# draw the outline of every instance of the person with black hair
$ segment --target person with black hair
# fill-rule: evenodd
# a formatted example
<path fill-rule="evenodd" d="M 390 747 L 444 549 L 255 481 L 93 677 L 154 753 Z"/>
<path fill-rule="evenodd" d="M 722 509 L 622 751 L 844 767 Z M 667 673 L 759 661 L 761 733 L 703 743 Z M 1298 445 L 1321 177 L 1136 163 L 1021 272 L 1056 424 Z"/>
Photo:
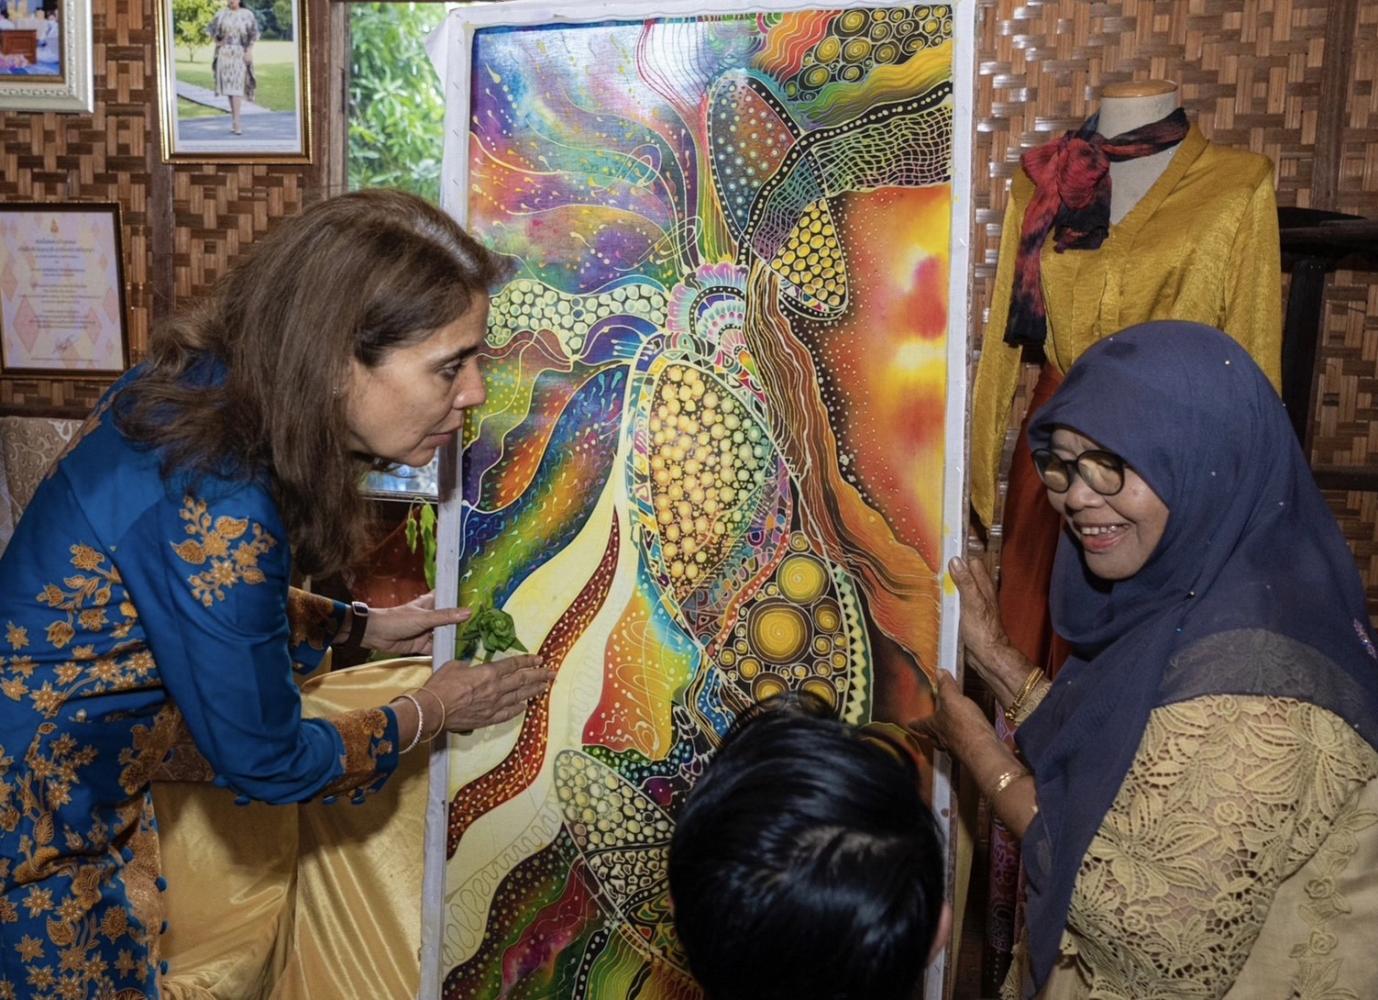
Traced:
<path fill-rule="evenodd" d="M 675 923 L 692 971 L 711 1000 L 909 1000 L 921 984 L 926 963 L 944 947 L 952 915 L 944 899 L 944 850 L 934 818 L 919 796 L 916 770 L 906 753 L 828 716 L 822 703 L 800 695 L 773 699 L 764 709 L 739 720 L 688 797 L 677 818 L 670 851 L 669 876 Z"/>

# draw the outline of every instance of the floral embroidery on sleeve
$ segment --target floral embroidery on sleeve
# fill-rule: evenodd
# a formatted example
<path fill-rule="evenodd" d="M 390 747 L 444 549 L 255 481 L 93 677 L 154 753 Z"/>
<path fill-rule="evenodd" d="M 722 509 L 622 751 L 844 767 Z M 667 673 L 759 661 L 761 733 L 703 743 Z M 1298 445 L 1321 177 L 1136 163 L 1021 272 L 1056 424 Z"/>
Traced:
<path fill-rule="evenodd" d="M 322 651 L 328 646 L 339 626 L 335 602 L 329 598 L 294 588 L 289 588 L 287 607 L 291 629 L 290 642 L 292 646 L 306 645 L 315 650 Z"/>
<path fill-rule="evenodd" d="M 1360 849 L 1360 837 L 1378 822 L 1378 811 L 1361 808 L 1359 797 L 1349 799 L 1336 817 L 1331 832 L 1316 855 L 1316 876 L 1305 884 L 1306 900 L 1299 906 L 1299 913 L 1310 933 L 1290 950 L 1290 955 L 1297 963 L 1297 971 L 1290 985 L 1289 996 L 1327 1000 L 1358 1000 L 1360 994 L 1337 983 L 1343 959 L 1336 953 L 1341 941 L 1330 925 L 1333 920 L 1353 913 L 1354 904 L 1341 888 L 1344 872 Z"/>
<path fill-rule="evenodd" d="M 210 565 L 205 569 L 188 577 L 194 597 L 210 608 L 215 600 L 225 600 L 225 589 L 241 582 L 252 585 L 263 583 L 266 578 L 258 566 L 259 558 L 276 546 L 277 540 L 258 523 L 253 523 L 250 537 L 244 537 L 250 530 L 249 519 L 224 516 L 212 517 L 205 502 L 186 496 L 179 516 L 186 522 L 185 531 L 191 537 L 179 543 L 173 543 L 173 549 L 184 562 L 196 566 Z"/>
<path fill-rule="evenodd" d="M 391 770 L 396 761 L 388 762 L 385 758 L 396 756 L 393 740 L 388 739 L 389 713 L 379 708 L 358 710 L 328 719 L 340 734 L 346 751 L 340 761 L 345 772 L 322 791 L 329 795 L 360 788 L 374 778 L 380 777 L 379 769 Z"/>

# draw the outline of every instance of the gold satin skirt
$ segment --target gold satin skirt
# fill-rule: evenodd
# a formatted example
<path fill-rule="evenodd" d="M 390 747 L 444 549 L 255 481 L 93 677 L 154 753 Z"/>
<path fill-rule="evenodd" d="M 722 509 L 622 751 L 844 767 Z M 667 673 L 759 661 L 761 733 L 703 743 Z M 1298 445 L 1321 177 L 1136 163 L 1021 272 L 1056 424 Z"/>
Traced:
<path fill-rule="evenodd" d="M 356 807 L 343 795 L 333 804 L 235 806 L 233 792 L 206 784 L 155 784 L 155 808 L 159 823 L 168 928 L 161 941 L 170 970 L 159 979 L 162 995 L 170 1000 L 409 1000 L 418 992 L 424 819 L 427 795 L 427 753 L 408 753 L 382 790 Z M 424 682 L 430 671 L 430 658 L 410 658 L 368 664 L 311 678 L 301 687 L 305 715 L 324 716 L 382 704 Z"/>

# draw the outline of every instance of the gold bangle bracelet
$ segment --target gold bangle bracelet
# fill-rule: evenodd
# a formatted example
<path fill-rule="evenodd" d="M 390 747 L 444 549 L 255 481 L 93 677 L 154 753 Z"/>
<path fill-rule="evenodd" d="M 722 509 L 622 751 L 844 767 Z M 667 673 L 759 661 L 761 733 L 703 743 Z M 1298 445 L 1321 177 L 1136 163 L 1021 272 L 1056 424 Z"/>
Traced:
<path fill-rule="evenodd" d="M 440 723 L 434 732 L 424 737 L 428 742 L 437 738 L 445 731 L 448 718 L 447 712 L 443 701 L 437 693 L 423 686 L 416 689 L 415 694 L 419 694 L 424 693 L 435 698 L 440 710 Z"/>
<path fill-rule="evenodd" d="M 417 713 L 417 727 L 413 736 L 409 743 L 399 751 L 399 754 L 406 754 L 416 747 L 421 740 L 424 723 L 424 713 L 418 701 L 411 692 L 403 692 L 397 699 L 410 701 Z"/>
<path fill-rule="evenodd" d="M 1007 723 L 1013 725 L 1024 702 L 1040 681 L 1045 675 L 1040 668 L 1035 667 L 1031 669 L 1018 693 L 1004 711 L 1004 717 Z"/>
<path fill-rule="evenodd" d="M 993 790 L 988 797 L 992 801 L 1015 781 L 1029 774 L 1029 772 L 1022 768 L 1018 768 L 1002 773 L 997 780 Z"/>
<path fill-rule="evenodd" d="M 1051 682 L 1045 681 L 1036 685 L 1017 712 L 1013 725 L 1017 726 L 1027 719 L 1042 702 L 1047 695 L 1051 687 Z"/>

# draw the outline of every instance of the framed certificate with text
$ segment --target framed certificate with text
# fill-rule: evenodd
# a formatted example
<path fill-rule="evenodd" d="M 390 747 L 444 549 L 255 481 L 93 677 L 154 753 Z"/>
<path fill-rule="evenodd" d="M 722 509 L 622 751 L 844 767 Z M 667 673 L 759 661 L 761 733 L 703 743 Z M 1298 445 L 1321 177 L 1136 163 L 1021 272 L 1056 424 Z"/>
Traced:
<path fill-rule="evenodd" d="M 118 205 L 99 203 L 0 203 L 0 370 L 4 375 L 79 378 L 122 373 L 128 366 L 129 354 Z"/>

